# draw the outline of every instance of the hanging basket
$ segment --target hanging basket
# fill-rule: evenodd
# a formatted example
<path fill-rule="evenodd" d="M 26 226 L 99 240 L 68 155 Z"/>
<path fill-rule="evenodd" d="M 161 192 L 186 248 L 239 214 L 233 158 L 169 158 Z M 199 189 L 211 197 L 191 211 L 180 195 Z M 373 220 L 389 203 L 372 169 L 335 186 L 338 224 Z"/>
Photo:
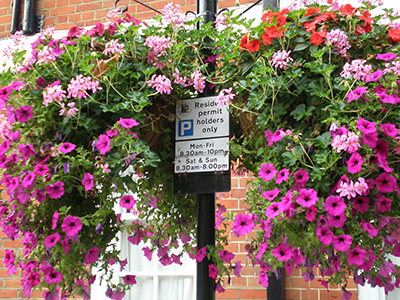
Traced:
<path fill-rule="evenodd" d="M 174 104 L 166 99 L 160 98 L 154 98 L 151 105 L 145 108 L 146 116 L 146 121 L 144 125 L 140 128 L 140 134 L 142 139 L 147 141 L 151 151 L 155 151 L 158 148 L 161 136 L 164 130 L 171 127 L 175 119 L 174 108 L 175 110 Z"/>

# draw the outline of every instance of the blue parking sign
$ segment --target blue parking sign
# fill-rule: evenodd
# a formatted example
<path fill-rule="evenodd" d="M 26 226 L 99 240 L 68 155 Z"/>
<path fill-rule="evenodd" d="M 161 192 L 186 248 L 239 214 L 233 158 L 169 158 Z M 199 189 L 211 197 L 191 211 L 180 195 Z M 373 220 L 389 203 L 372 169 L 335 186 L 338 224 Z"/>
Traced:
<path fill-rule="evenodd" d="M 190 120 L 183 120 L 179 121 L 178 132 L 178 136 L 181 137 L 193 136 L 193 119 L 188 119 Z"/>

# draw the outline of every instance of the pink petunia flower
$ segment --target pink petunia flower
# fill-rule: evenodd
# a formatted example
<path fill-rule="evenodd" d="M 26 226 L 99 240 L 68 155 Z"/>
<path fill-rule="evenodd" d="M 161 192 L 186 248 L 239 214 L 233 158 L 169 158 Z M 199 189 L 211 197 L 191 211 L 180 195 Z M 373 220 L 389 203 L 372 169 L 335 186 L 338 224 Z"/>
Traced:
<path fill-rule="evenodd" d="M 393 53 L 388 53 L 380 54 L 381 53 L 377 54 L 376 58 L 380 60 L 389 61 L 394 59 L 398 57 L 399 56 Z"/>
<path fill-rule="evenodd" d="M 334 237 L 332 243 L 334 249 L 338 251 L 348 251 L 350 248 L 352 241 L 352 237 L 349 235 L 340 235 Z"/>
<path fill-rule="evenodd" d="M 384 212 L 390 212 L 391 204 L 392 200 L 387 198 L 386 197 L 382 195 L 376 199 L 377 201 L 378 206 L 377 211 Z"/>
<path fill-rule="evenodd" d="M 286 244 L 281 244 L 273 249 L 271 252 L 275 258 L 276 257 L 279 261 L 284 262 L 282 261 L 287 261 L 292 258 L 293 252 L 293 250 L 291 246 Z"/>
<path fill-rule="evenodd" d="M 359 267 L 363 264 L 364 264 L 366 257 L 366 251 L 362 249 L 358 244 L 355 248 L 349 251 L 347 256 L 347 260 L 350 265 L 356 265 Z"/>
<path fill-rule="evenodd" d="M 274 202 L 269 206 L 265 212 L 267 217 L 272 220 L 273 219 L 279 215 L 279 213 L 283 211 L 281 203 Z"/>
<path fill-rule="evenodd" d="M 268 277 L 268 272 L 260 271 L 259 276 L 259 284 L 262 285 L 266 288 L 267 288 L 269 284 Z"/>
<path fill-rule="evenodd" d="M 64 195 L 64 182 L 60 181 L 57 182 L 49 185 L 47 185 L 45 190 L 51 199 L 57 199 Z"/>
<path fill-rule="evenodd" d="M 97 149 L 99 150 L 101 155 L 106 155 L 104 154 L 110 151 L 110 143 L 111 145 L 110 139 L 107 135 L 103 134 L 101 134 L 97 143 L 96 144 Z"/>
<path fill-rule="evenodd" d="M 314 221 L 318 211 L 316 207 L 314 206 L 312 206 L 308 208 L 306 212 L 306 220 L 310 221 L 308 222 L 312 222 Z"/>
<path fill-rule="evenodd" d="M 387 141 L 383 140 L 379 140 L 376 145 L 375 150 L 376 154 L 380 156 L 387 156 L 389 153 L 389 149 Z"/>
<path fill-rule="evenodd" d="M 60 283 L 63 279 L 63 277 L 62 273 L 57 271 L 52 267 L 50 267 L 50 272 L 46 275 L 45 280 L 46 281 L 50 284 L 56 284 Z"/>
<path fill-rule="evenodd" d="M 219 271 L 219 269 L 213 264 L 211 264 L 208 266 L 209 270 L 209 277 L 213 278 L 211 279 L 216 279 L 218 275 Z"/>
<path fill-rule="evenodd" d="M 379 80 L 379 79 L 383 74 L 383 72 L 379 69 L 373 73 L 370 74 L 365 77 L 365 82 L 375 82 Z"/>
<path fill-rule="evenodd" d="M 325 245 L 330 245 L 332 242 L 334 236 L 333 232 L 328 228 L 330 227 L 317 227 L 316 230 L 316 234 L 321 243 Z"/>
<path fill-rule="evenodd" d="M 89 173 L 85 173 L 83 179 L 81 183 L 85 187 L 85 191 L 88 191 L 92 189 L 94 185 L 93 176 L 93 175 Z"/>
<path fill-rule="evenodd" d="M 392 124 L 389 122 L 390 123 L 380 124 L 380 129 L 384 132 L 386 136 L 391 137 L 397 137 L 395 136 L 399 135 L 399 131 L 396 127 L 396 125 Z"/>
<path fill-rule="evenodd" d="M 22 106 L 18 108 L 15 112 L 15 115 L 18 122 L 24 123 L 33 118 L 33 109 L 31 106 L 27 105 L 28 106 Z"/>
<path fill-rule="evenodd" d="M 278 172 L 276 178 L 276 182 L 277 184 L 281 184 L 283 181 L 287 181 L 288 179 L 289 173 L 290 175 L 290 170 L 285 168 Z"/>
<path fill-rule="evenodd" d="M 362 213 L 364 213 L 368 211 L 370 201 L 369 198 L 360 196 L 354 199 L 353 204 L 354 209 Z"/>
<path fill-rule="evenodd" d="M 76 147 L 76 145 L 66 142 L 68 143 L 62 143 L 58 149 L 61 152 L 65 154 L 72 152 Z"/>
<path fill-rule="evenodd" d="M 204 247 L 202 248 L 197 251 L 196 258 L 197 262 L 199 262 L 203 261 L 204 257 L 205 259 L 206 253 L 206 247 Z"/>
<path fill-rule="evenodd" d="M 277 172 L 275 168 L 272 163 L 268 164 L 264 164 L 262 165 L 258 174 L 259 177 L 263 179 L 265 180 L 263 181 L 268 181 L 274 178 L 274 177 Z"/>
<path fill-rule="evenodd" d="M 136 278 L 136 276 L 134 275 L 127 275 L 123 277 L 122 278 L 126 284 L 132 285 L 130 284 L 135 284 L 137 283 Z"/>
<path fill-rule="evenodd" d="M 31 156 L 36 154 L 36 153 L 33 146 L 29 144 L 20 144 L 18 147 L 18 151 L 22 154 L 24 159 L 28 159 Z"/>
<path fill-rule="evenodd" d="M 375 183 L 377 187 L 377 190 L 381 193 L 389 193 L 394 191 L 397 187 L 397 180 L 393 177 L 387 173 L 382 173 L 376 178 Z"/>
<path fill-rule="evenodd" d="M 96 262 L 98 260 L 98 256 L 100 249 L 97 247 L 92 247 L 91 250 L 90 248 L 86 254 L 84 254 L 84 257 L 86 264 L 90 264 Z"/>
<path fill-rule="evenodd" d="M 268 191 L 264 191 L 262 195 L 263 198 L 269 200 L 269 201 L 273 201 L 276 197 L 281 191 L 277 188 L 273 189 L 275 190 Z"/>
<path fill-rule="evenodd" d="M 248 233 L 253 230 L 254 226 L 253 220 L 251 216 L 242 214 L 238 214 L 237 216 L 236 214 L 232 227 L 233 232 L 237 235 L 243 235 Z"/>
<path fill-rule="evenodd" d="M 343 227 L 345 222 L 347 219 L 346 215 L 344 213 L 340 215 L 335 216 L 328 213 L 327 216 L 328 217 L 327 221 L 327 225 L 336 228 L 341 228 Z"/>
<path fill-rule="evenodd" d="M 373 149 L 375 148 L 379 139 L 377 132 L 372 132 L 374 133 L 364 134 L 361 141 L 362 143 L 367 145 Z"/>
<path fill-rule="evenodd" d="M 365 134 L 373 133 L 376 132 L 376 126 L 375 122 L 370 122 L 360 117 L 359 118 L 356 124 L 357 128 L 363 132 Z"/>
<path fill-rule="evenodd" d="M 308 208 L 314 206 L 318 200 L 318 197 L 316 191 L 313 189 L 301 189 L 299 192 L 299 194 L 296 199 L 297 202 L 303 207 Z"/>
<path fill-rule="evenodd" d="M 49 236 L 45 238 L 44 245 L 46 248 L 50 248 L 56 245 L 56 244 L 61 238 L 60 234 L 57 231 L 56 233 Z"/>
<path fill-rule="evenodd" d="M 58 211 L 56 210 L 53 215 L 52 218 L 52 225 L 51 229 L 53 230 L 56 229 L 57 225 L 57 220 L 58 222 L 59 216 Z"/>
<path fill-rule="evenodd" d="M 309 178 L 309 173 L 302 168 L 300 170 L 295 173 L 294 172 L 295 183 L 295 187 L 305 187 L 307 182 Z"/>
<path fill-rule="evenodd" d="M 136 202 L 132 195 L 126 195 L 121 198 L 119 203 L 121 207 L 123 207 L 127 209 L 128 210 L 132 209 Z"/>
<path fill-rule="evenodd" d="M 359 153 L 357 152 L 356 152 L 352 154 L 350 158 L 346 163 L 348 167 L 348 172 L 352 174 L 358 173 L 361 172 L 362 169 L 363 159 Z"/>
<path fill-rule="evenodd" d="M 349 93 L 348 93 L 346 97 L 348 98 L 347 103 L 353 102 L 352 101 L 360 98 L 367 92 L 367 88 L 365 87 L 358 87 L 352 91 Z"/>
<path fill-rule="evenodd" d="M 363 219 L 360 223 L 362 229 L 367 232 L 370 236 L 371 237 L 376 237 L 379 231 L 379 229 L 377 229 L 369 222 L 365 222 Z"/>
<path fill-rule="evenodd" d="M 273 144 L 272 140 L 271 142 L 272 133 L 271 131 L 267 129 L 267 130 L 264 131 L 265 135 L 264 136 L 267 140 L 268 141 L 267 146 L 272 146 Z"/>
<path fill-rule="evenodd" d="M 117 130 L 109 129 L 106 133 L 109 138 L 110 136 L 110 138 L 115 136 L 118 135 L 118 131 Z"/>
<path fill-rule="evenodd" d="M 131 128 L 135 126 L 138 126 L 139 124 L 136 120 L 130 119 L 126 119 L 120 118 L 120 121 L 119 119 L 118 124 L 125 128 Z"/>
<path fill-rule="evenodd" d="M 334 196 L 332 195 L 327 198 L 326 198 L 324 207 L 327 212 L 328 213 L 334 216 L 340 215 L 344 213 L 346 208 L 346 206 L 345 202 L 343 198 L 339 196 Z"/>
<path fill-rule="evenodd" d="M 221 259 L 227 263 L 230 263 L 231 261 L 235 256 L 234 254 L 226 250 L 219 250 L 219 255 Z"/>
<path fill-rule="evenodd" d="M 73 216 L 68 216 L 63 220 L 62 225 L 62 231 L 65 232 L 68 237 L 72 237 L 78 234 L 78 233 L 82 228 L 81 220 L 77 217 Z"/>
<path fill-rule="evenodd" d="M 48 166 L 49 165 L 45 165 L 39 164 L 34 167 L 34 173 L 37 175 L 42 177 L 47 175 L 48 174 L 50 170 Z"/>
<path fill-rule="evenodd" d="M 236 277 L 241 277 L 240 273 L 242 268 L 241 263 L 240 261 L 236 261 L 235 264 L 234 269 L 233 267 L 233 272 Z"/>

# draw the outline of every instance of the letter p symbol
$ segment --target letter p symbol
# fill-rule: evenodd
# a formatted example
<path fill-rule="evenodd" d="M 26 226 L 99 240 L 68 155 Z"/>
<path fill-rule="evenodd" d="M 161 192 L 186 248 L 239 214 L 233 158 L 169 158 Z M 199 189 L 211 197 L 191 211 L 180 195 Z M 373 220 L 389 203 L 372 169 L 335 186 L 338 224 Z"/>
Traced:
<path fill-rule="evenodd" d="M 188 136 L 192 136 L 193 134 L 193 120 L 183 120 L 179 122 L 178 132 L 178 136 L 181 137 Z"/>

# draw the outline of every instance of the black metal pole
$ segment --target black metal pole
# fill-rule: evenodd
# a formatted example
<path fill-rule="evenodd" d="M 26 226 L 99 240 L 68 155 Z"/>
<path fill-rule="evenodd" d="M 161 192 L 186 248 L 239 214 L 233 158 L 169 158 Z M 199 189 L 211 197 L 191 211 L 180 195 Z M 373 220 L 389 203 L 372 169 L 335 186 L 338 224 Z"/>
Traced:
<path fill-rule="evenodd" d="M 34 0 L 25 0 L 24 11 L 22 29 L 23 27 L 23 33 L 28 35 L 31 34 L 35 34 L 37 25 L 36 20 L 36 1 Z"/>
<path fill-rule="evenodd" d="M 14 0 L 13 7 L 12 16 L 11 33 L 13 34 L 20 29 L 19 27 L 20 21 L 20 17 L 21 5 L 20 0 Z"/>
<path fill-rule="evenodd" d="M 215 245 L 215 196 L 214 192 L 209 194 L 197 194 L 197 249 L 200 249 L 208 245 Z M 197 300 L 215 300 L 215 280 L 209 277 L 209 266 L 211 262 L 206 256 L 203 261 L 197 264 Z"/>
<path fill-rule="evenodd" d="M 210 193 L 206 194 L 197 194 L 197 248 L 198 250 L 208 245 L 215 246 L 215 193 Z M 209 277 L 209 266 L 211 262 L 206 256 L 203 261 L 197 264 L 197 281 L 196 300 L 215 300 L 215 280 Z M 210 22 L 214 23 L 217 11 L 217 0 L 197 0 L 197 12 L 199 17 L 203 18 L 205 24 Z M 209 96 L 213 95 L 213 91 L 209 89 L 208 83 L 202 96 Z M 205 37 L 206 43 L 211 42 L 210 37 Z M 209 66 L 210 70 L 213 70 L 214 66 L 210 63 Z"/>

